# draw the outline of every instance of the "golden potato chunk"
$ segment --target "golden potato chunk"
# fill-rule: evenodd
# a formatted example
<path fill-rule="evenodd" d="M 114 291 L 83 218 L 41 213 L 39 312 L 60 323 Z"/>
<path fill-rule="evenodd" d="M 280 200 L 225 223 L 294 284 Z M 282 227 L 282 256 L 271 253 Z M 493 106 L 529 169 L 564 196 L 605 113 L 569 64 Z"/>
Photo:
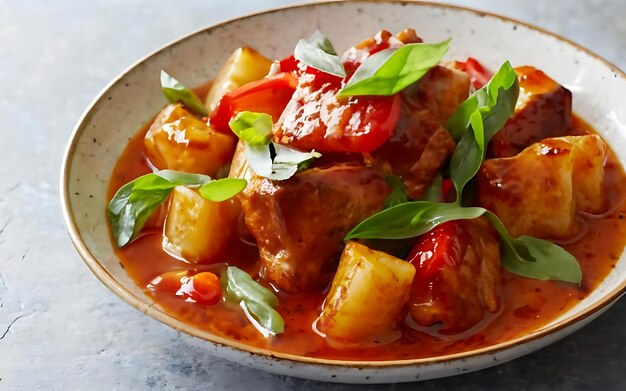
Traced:
<path fill-rule="evenodd" d="M 235 152 L 232 159 L 229 172 L 227 177 L 234 178 L 241 178 L 250 181 L 255 174 L 254 173 L 250 166 L 246 156 L 245 155 L 245 146 L 243 141 L 239 140 L 236 147 Z"/>
<path fill-rule="evenodd" d="M 214 177 L 223 166 L 229 163 L 233 155 L 237 137 L 216 132 L 185 109 L 179 104 L 170 104 L 164 108 L 156 118 L 145 136 L 144 143 L 148 159 L 157 169 L 169 169 L 193 173 L 204 174 Z"/>
<path fill-rule="evenodd" d="M 240 205 L 238 200 L 234 198 L 218 203 L 202 198 L 197 190 L 182 186 L 178 186 L 173 191 L 164 228 L 163 249 L 173 255 L 194 263 L 209 262 L 225 248 L 236 227 L 236 223 L 240 213 Z"/>
<path fill-rule="evenodd" d="M 496 213 L 513 236 L 528 235 L 543 238 L 569 238 L 576 234 L 577 228 L 575 212 L 579 211 L 596 212 L 602 210 L 604 198 L 603 183 L 603 164 L 607 147 L 598 135 L 586 135 L 546 139 L 527 148 L 515 157 L 491 159 L 485 160 L 478 174 L 478 204 Z"/>
<path fill-rule="evenodd" d="M 575 157 L 573 171 L 573 187 L 577 210 L 590 213 L 595 213 L 603 211 L 604 207 L 604 200 L 603 181 L 604 171 L 603 167 L 606 156 L 606 146 L 598 135 L 590 135 L 579 137 L 569 137 L 571 143 L 575 149 Z"/>
<path fill-rule="evenodd" d="M 261 79 L 267 75 L 270 69 L 272 62 L 255 50 L 247 47 L 243 47 L 234 51 L 228 59 L 214 80 L 205 100 L 205 105 L 209 110 L 209 112 L 213 111 L 223 95 L 247 83 Z"/>
<path fill-rule="evenodd" d="M 400 336 L 400 326 L 407 314 L 407 304 L 415 270 L 412 264 L 382 252 L 373 250 L 356 242 L 349 241 L 343 251 L 337 271 L 328 294 L 321 314 L 317 321 L 317 329 L 335 343 L 353 345 L 372 345 L 392 342 Z"/>

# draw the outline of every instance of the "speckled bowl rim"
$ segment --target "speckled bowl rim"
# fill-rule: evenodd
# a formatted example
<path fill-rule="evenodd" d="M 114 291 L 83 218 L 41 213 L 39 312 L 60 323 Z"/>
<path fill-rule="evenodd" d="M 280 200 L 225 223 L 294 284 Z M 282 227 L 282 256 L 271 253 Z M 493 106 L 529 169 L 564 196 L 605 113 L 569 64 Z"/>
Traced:
<path fill-rule="evenodd" d="M 199 30 L 172 41 L 137 61 L 110 82 L 89 105 L 75 126 L 63 156 L 60 183 L 60 190 L 62 213 L 70 238 L 77 251 L 92 272 L 110 290 L 133 307 L 154 319 L 179 331 L 215 344 L 255 355 L 306 364 L 315 364 L 355 368 L 381 368 L 415 366 L 420 366 L 466 359 L 483 355 L 495 354 L 542 338 L 571 326 L 597 313 L 626 293 L 626 279 L 618 286 L 574 317 L 567 318 L 550 326 L 511 340 L 485 347 L 464 352 L 428 358 L 380 361 L 356 361 L 315 358 L 283 353 L 255 347 L 206 332 L 178 320 L 154 307 L 154 303 L 146 305 L 144 301 L 132 293 L 112 276 L 107 271 L 89 250 L 80 233 L 73 215 L 69 193 L 70 168 L 78 141 L 86 124 L 93 114 L 93 108 L 102 100 L 105 93 L 131 70 L 160 52 L 194 35 L 201 34 L 238 20 L 252 18 L 258 15 L 280 12 L 286 9 L 315 7 L 321 4 L 345 3 L 350 1 L 336 0 L 323 0 L 314 2 L 270 9 L 230 19 Z M 626 73 L 613 64 L 592 51 L 564 37 L 529 23 L 501 15 L 462 6 L 418 0 L 363 0 L 367 2 L 420 5 L 467 12 L 482 16 L 488 16 L 499 19 L 504 22 L 521 25 L 558 40 L 563 44 L 571 46 L 601 62 L 622 79 L 626 80 Z"/>

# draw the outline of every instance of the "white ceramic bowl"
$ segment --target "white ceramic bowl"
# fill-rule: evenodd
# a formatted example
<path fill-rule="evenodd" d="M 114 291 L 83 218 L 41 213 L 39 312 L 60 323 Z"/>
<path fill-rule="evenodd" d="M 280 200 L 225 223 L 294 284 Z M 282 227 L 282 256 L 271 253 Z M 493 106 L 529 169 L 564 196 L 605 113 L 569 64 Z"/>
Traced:
<path fill-rule="evenodd" d="M 622 255 L 615 268 L 601 285 L 580 303 L 542 328 L 520 338 L 485 348 L 435 358 L 384 362 L 353 362 L 319 359 L 276 353 L 227 340 L 183 323 L 163 312 L 128 277 L 114 254 L 107 228 L 105 212 L 107 184 L 115 162 L 131 136 L 166 104 L 158 83 L 159 70 L 165 69 L 191 85 L 198 85 L 213 77 L 233 49 L 245 45 L 252 46 L 271 58 L 279 58 L 291 53 L 298 39 L 318 29 L 328 35 L 338 49 L 344 49 L 383 28 L 395 31 L 414 26 L 426 42 L 438 42 L 452 35 L 453 43 L 447 58 L 461 59 L 470 55 L 479 59 L 493 69 L 508 58 L 514 65 L 533 65 L 543 70 L 574 92 L 574 110 L 594 126 L 613 148 L 623 165 L 626 159 L 626 104 L 626 75 L 605 60 L 569 41 L 524 23 L 490 14 L 451 6 L 417 2 L 320 2 L 313 4 L 290 7 L 247 16 L 210 27 L 174 42 L 139 61 L 109 84 L 88 108 L 74 130 L 66 152 L 61 183 L 64 216 L 72 241 L 89 267 L 103 283 L 124 300 L 147 315 L 182 332 L 191 341 L 219 357 L 278 374 L 336 382 L 394 382 L 419 380 L 447 376 L 488 367 L 526 354 L 555 341 L 582 327 L 608 308 L 626 289 L 626 257 Z"/>

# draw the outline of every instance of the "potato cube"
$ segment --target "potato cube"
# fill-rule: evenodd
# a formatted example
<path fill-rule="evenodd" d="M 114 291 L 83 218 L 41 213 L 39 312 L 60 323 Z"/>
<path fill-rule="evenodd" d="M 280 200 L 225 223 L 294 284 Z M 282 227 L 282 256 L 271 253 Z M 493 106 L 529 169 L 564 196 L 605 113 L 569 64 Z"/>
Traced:
<path fill-rule="evenodd" d="M 400 336 L 400 326 L 407 314 L 407 306 L 411 285 L 416 271 L 412 264 L 379 251 L 372 250 L 361 244 L 352 241 L 347 243 L 340 260 L 339 266 L 316 326 L 319 331 L 324 334 L 334 343 L 353 345 L 371 345 L 392 342 Z"/>
<path fill-rule="evenodd" d="M 235 135 L 229 135 L 216 132 L 185 109 L 179 104 L 170 104 L 158 115 L 145 136 L 144 143 L 148 159 L 157 169 L 169 169 L 193 173 L 204 174 L 214 177 L 222 167 L 230 162 L 236 146 L 236 139 Z"/>
<path fill-rule="evenodd" d="M 205 105 L 210 112 L 214 110 L 223 95 L 249 82 L 261 79 L 267 75 L 270 69 L 272 62 L 255 50 L 247 47 L 243 47 L 234 51 L 213 81 L 211 88 L 205 100 Z"/>
<path fill-rule="evenodd" d="M 169 253 L 193 263 L 211 262 L 215 256 L 220 254 L 228 244 L 229 239 L 235 231 L 240 211 L 240 205 L 238 200 L 234 198 L 219 203 L 202 198 L 197 190 L 182 186 L 178 186 L 173 191 L 164 228 L 163 248 Z"/>
<path fill-rule="evenodd" d="M 576 201 L 577 210 L 590 213 L 594 213 L 601 212 L 604 207 L 604 201 L 603 180 L 604 172 L 603 168 L 606 155 L 606 146 L 599 136 L 595 135 L 580 137 L 566 137 L 575 149 L 575 158 L 573 170 L 573 184 Z"/>
<path fill-rule="evenodd" d="M 598 211 L 602 208 L 604 199 L 603 184 L 603 164 L 605 153 L 605 146 L 599 136 L 595 135 L 550 138 L 530 146 L 514 157 L 485 160 L 478 174 L 478 200 L 479 204 L 495 213 L 503 222 L 512 236 L 528 235 L 543 238 L 569 238 L 576 234 L 577 228 L 575 212 L 580 211 Z"/>

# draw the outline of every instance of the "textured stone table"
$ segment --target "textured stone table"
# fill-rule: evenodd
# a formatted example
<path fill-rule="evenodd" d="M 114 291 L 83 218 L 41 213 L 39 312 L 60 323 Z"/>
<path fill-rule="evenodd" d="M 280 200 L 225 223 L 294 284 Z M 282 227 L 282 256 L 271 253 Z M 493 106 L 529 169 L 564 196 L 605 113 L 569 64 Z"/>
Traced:
<path fill-rule="evenodd" d="M 326 384 L 270 375 L 216 359 L 183 343 L 176 332 L 146 317 L 117 298 L 92 276 L 70 244 L 61 218 L 58 197 L 58 177 L 62 151 L 76 120 L 102 87 L 135 60 L 175 38 L 218 21 L 248 12 L 289 3 L 281 0 L 169 1 L 0 0 L 0 390 L 148 389 L 275 390 L 303 389 L 340 390 L 365 389 L 369 387 Z M 370 386 L 377 390 L 505 388 L 509 390 L 594 389 L 626 389 L 626 301 L 622 300 L 594 323 L 569 338 L 528 356 L 494 368 L 463 376 L 415 384 Z M 513 16 L 549 28 L 593 49 L 626 69 L 626 1 L 585 1 L 523 0 L 511 1 L 485 0 L 481 1 L 453 1 Z"/>

